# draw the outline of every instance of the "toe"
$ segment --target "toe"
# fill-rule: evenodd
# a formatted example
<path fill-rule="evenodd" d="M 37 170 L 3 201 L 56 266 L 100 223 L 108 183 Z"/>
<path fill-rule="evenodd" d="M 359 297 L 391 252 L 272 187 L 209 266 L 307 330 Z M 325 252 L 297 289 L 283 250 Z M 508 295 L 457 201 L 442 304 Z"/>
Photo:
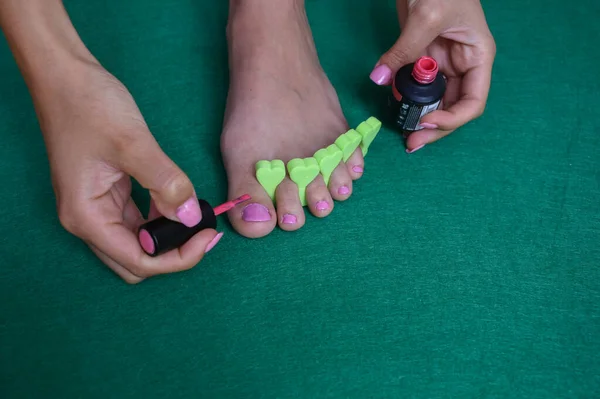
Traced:
<path fill-rule="evenodd" d="M 306 195 L 307 205 L 312 214 L 317 217 L 324 217 L 330 214 L 333 209 L 333 201 L 329 192 L 321 175 L 320 175 L 306 187 Z"/>
<path fill-rule="evenodd" d="M 228 216 L 231 223 L 235 230 L 242 235 L 249 238 L 258 238 L 268 235 L 275 227 L 277 222 L 277 218 L 274 206 L 269 196 L 258 182 L 254 181 L 235 188 L 230 187 L 229 198 L 236 198 L 247 193 L 251 196 L 251 200 L 234 208 L 228 212 Z"/>
<path fill-rule="evenodd" d="M 329 191 L 333 199 L 339 201 L 343 201 L 349 198 L 352 192 L 352 179 L 348 171 L 347 167 L 344 163 L 340 163 L 332 173 L 329 182 Z"/>
<path fill-rule="evenodd" d="M 353 180 L 357 180 L 362 176 L 364 169 L 364 160 L 361 149 L 357 147 L 357 149 L 350 157 L 346 162 L 347 169 L 349 174 Z"/>
<path fill-rule="evenodd" d="M 277 207 L 278 223 L 281 229 L 287 231 L 293 231 L 298 229 L 304 225 L 305 221 L 305 214 L 299 198 L 298 189 L 295 183 L 294 184 L 287 176 L 278 187 L 276 191 L 276 203 Z"/>

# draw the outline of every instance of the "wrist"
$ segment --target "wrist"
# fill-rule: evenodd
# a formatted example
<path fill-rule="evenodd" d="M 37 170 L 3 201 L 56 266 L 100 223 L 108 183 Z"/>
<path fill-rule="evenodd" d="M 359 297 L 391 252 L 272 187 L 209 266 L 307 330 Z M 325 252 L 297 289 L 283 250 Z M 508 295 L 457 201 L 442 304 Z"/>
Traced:
<path fill-rule="evenodd" d="M 77 76 L 77 71 L 86 65 L 94 64 L 98 65 L 98 62 L 84 45 L 72 24 L 64 7 L 60 0 L 1 0 L 0 5 L 0 25 L 7 39 L 10 49 L 30 91 L 45 91 L 54 87 L 63 85 L 65 81 Z"/>

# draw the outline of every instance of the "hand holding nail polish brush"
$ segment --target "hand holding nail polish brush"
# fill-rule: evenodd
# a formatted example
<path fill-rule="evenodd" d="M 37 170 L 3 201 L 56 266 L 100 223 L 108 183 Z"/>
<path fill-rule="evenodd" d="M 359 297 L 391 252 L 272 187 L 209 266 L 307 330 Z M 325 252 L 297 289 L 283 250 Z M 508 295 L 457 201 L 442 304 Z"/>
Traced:
<path fill-rule="evenodd" d="M 146 253 L 151 256 L 156 256 L 182 246 L 197 233 L 206 229 L 215 229 L 217 225 L 217 217 L 238 205 L 250 199 L 250 195 L 247 194 L 240 197 L 222 204 L 213 209 L 209 203 L 202 199 L 198 199 L 202 216 L 200 222 L 193 226 L 189 227 L 183 224 L 169 219 L 165 217 L 160 217 L 144 224 L 139 229 L 138 236 L 140 244 Z M 207 251 L 213 248 L 211 246 Z"/>

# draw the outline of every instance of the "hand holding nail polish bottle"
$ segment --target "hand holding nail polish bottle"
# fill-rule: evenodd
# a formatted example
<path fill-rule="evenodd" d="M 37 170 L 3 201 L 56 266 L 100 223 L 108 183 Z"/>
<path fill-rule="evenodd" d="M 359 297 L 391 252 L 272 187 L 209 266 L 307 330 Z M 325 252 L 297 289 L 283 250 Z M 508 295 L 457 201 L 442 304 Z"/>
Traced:
<path fill-rule="evenodd" d="M 419 124 L 423 117 L 439 108 L 446 89 L 446 80 L 439 71 L 437 63 L 432 57 L 421 57 L 415 63 L 404 65 L 395 75 L 392 85 L 392 94 L 389 98 L 389 104 L 394 115 L 396 125 L 405 133 L 410 133 L 425 128 Z"/>

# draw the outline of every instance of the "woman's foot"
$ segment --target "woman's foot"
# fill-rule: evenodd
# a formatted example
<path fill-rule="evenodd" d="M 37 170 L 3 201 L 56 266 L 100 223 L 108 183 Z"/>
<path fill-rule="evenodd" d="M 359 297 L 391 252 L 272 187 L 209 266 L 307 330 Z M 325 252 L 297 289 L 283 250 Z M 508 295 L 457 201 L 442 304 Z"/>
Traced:
<path fill-rule="evenodd" d="M 236 230 L 244 236 L 255 238 L 267 235 L 278 225 L 286 231 L 296 230 L 303 226 L 305 217 L 296 186 L 287 176 L 277 188 L 275 208 L 269 196 L 255 178 L 255 165 L 257 161 L 279 159 L 287 163 L 290 159 L 310 157 L 318 150 L 334 143 L 337 137 L 349 129 L 335 91 L 320 65 L 302 0 L 255 0 L 251 2 L 231 0 L 228 33 L 230 74 L 230 86 L 221 145 L 229 186 L 229 197 L 234 198 L 247 193 L 252 196 L 252 203 L 229 211 L 229 219 Z M 352 194 L 352 181 L 359 178 L 363 171 L 363 157 L 359 148 L 345 163 L 341 162 L 332 174 L 328 188 L 320 174 L 306 189 L 307 207 L 314 216 L 324 217 L 330 214 L 334 206 L 334 199 L 340 201 L 347 199 Z"/>

